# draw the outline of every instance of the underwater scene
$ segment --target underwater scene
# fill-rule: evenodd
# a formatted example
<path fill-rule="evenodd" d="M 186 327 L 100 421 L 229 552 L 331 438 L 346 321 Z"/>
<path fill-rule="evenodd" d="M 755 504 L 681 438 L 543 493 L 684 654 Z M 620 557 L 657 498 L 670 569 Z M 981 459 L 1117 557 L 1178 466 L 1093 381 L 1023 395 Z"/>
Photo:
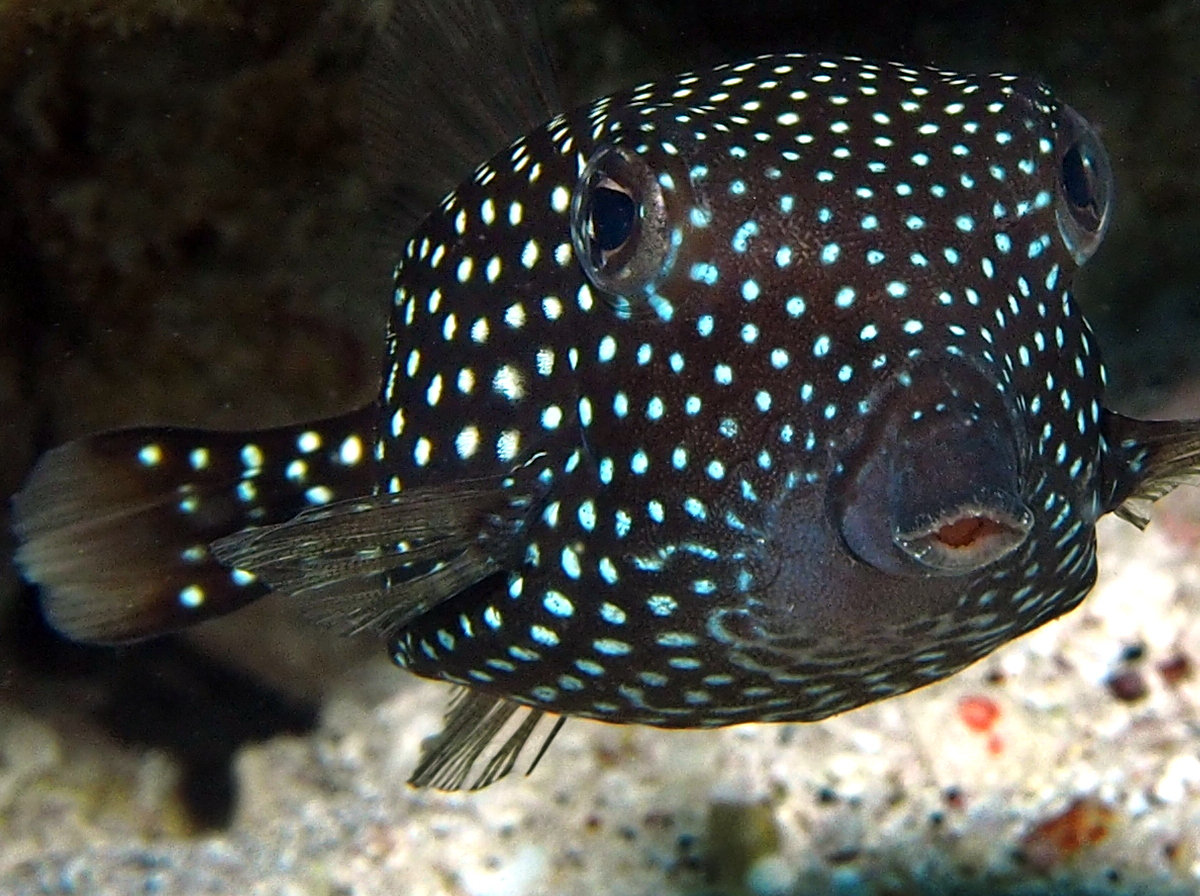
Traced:
<path fill-rule="evenodd" d="M 0 894 L 863 896 L 1200 894 L 1200 186 L 1200 6 L 1188 0 L 1133 4 L 845 0 L 14 0 L 0 8 Z"/>

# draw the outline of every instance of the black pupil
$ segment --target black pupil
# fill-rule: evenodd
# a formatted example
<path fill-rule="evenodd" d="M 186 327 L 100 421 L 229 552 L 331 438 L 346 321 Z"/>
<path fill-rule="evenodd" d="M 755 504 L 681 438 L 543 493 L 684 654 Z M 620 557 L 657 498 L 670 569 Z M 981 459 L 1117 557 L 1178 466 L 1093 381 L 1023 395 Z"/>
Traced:
<path fill-rule="evenodd" d="M 591 220 L 594 248 L 603 253 L 611 252 L 619 248 L 629 239 L 635 223 L 636 207 L 632 197 L 622 191 L 598 185 L 594 190 L 591 199 Z"/>
<path fill-rule="evenodd" d="M 1089 208 L 1095 201 L 1095 197 L 1092 187 L 1092 180 L 1088 166 L 1077 144 L 1074 144 L 1063 157 L 1061 175 L 1063 184 L 1068 200 L 1075 206 L 1079 208 Z"/>

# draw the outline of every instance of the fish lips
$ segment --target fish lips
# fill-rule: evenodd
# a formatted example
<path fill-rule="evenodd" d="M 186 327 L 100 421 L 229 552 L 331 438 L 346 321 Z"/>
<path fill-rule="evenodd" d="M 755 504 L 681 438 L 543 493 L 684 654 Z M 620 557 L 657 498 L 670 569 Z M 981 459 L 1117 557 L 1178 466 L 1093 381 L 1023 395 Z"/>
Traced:
<path fill-rule="evenodd" d="M 1033 527 L 1033 514 L 1016 496 L 1003 492 L 991 492 L 949 506 L 941 512 L 892 525 L 892 543 L 914 561 L 934 575 L 959 575 L 977 570 L 1005 557 L 1023 544 Z"/>
<path fill-rule="evenodd" d="M 969 575 L 1006 557 L 1028 540 L 1036 517 L 1023 501 L 1020 426 L 994 390 L 986 390 L 974 371 L 961 370 L 916 377 L 913 386 L 886 394 L 888 410 L 866 431 L 846 460 L 844 476 L 831 487 L 831 510 L 845 546 L 856 559 L 885 574 L 912 577 Z"/>

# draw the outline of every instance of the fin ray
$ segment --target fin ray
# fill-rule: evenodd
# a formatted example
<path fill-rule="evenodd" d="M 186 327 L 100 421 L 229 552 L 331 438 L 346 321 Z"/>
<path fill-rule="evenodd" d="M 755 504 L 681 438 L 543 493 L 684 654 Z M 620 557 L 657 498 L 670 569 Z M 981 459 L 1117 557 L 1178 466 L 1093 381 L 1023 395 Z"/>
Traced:
<path fill-rule="evenodd" d="M 487 538 L 499 521 L 524 510 L 528 500 L 508 492 L 499 479 L 469 481 L 354 499 L 306 511 L 289 521 L 271 526 L 247 529 L 214 542 L 214 555 L 226 565 L 253 573 L 276 590 L 292 596 L 306 617 L 350 634 L 368 630 L 388 635 L 449 597 L 500 570 L 497 558 L 505 551 L 504 531 L 499 540 Z"/>
<path fill-rule="evenodd" d="M 378 37 L 368 61 L 364 101 L 364 125 L 368 162 L 373 178 L 390 195 L 387 235 L 405 239 L 414 224 L 477 166 L 522 135 L 545 123 L 559 108 L 552 71 L 540 37 L 533 4 L 524 0 L 408 0 L 398 5 Z"/>
<path fill-rule="evenodd" d="M 409 780 L 410 785 L 451 791 L 464 789 L 479 790 L 508 775 L 514 767 L 524 747 L 547 712 L 534 707 L 525 707 L 513 701 L 462 688 L 451 698 L 442 731 L 423 748 L 421 759 Z M 497 742 L 517 713 L 524 708 L 526 714 L 488 758 L 472 780 L 471 775 L 485 752 Z M 560 716 L 549 731 L 527 772 L 532 772 L 561 728 L 565 719 Z"/>
<path fill-rule="evenodd" d="M 1105 471 L 1111 492 L 1105 511 L 1111 510 L 1120 518 L 1143 530 L 1149 522 L 1152 505 L 1179 485 L 1200 485 L 1200 420 L 1160 421 L 1141 420 L 1106 411 L 1104 419 L 1105 436 L 1110 448 L 1122 461 L 1117 468 Z"/>

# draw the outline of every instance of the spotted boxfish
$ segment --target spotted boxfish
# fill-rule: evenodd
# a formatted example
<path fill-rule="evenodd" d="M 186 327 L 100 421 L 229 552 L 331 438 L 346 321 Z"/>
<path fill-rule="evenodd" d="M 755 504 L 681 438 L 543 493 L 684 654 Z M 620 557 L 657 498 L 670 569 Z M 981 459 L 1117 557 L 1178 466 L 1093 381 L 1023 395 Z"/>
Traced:
<path fill-rule="evenodd" d="M 1099 247 L 1112 211 L 1111 169 L 1094 127 L 1036 80 L 800 53 L 769 55 L 639 85 L 561 113 L 527 14 L 514 0 L 404 4 L 383 36 L 374 118 L 408 231 L 398 243 L 379 398 L 334 419 L 245 433 L 143 427 L 91 435 L 47 452 L 13 502 L 19 566 L 39 590 L 47 621 L 70 638 L 106 644 L 144 638 L 229 612 L 275 590 L 302 614 L 344 630 L 379 632 L 399 667 L 459 686 L 440 733 L 428 741 L 412 783 L 447 788 L 485 785 L 508 772 L 539 722 L 573 716 L 670 728 L 711 728 L 749 722 L 811 722 L 942 679 L 1079 604 L 1096 580 L 1095 521 L 1110 511 L 1143 527 L 1151 504 L 1200 465 L 1200 422 L 1138 422 L 1102 406 L 1105 375 L 1095 339 L 1070 292 L 1074 274 Z"/>

